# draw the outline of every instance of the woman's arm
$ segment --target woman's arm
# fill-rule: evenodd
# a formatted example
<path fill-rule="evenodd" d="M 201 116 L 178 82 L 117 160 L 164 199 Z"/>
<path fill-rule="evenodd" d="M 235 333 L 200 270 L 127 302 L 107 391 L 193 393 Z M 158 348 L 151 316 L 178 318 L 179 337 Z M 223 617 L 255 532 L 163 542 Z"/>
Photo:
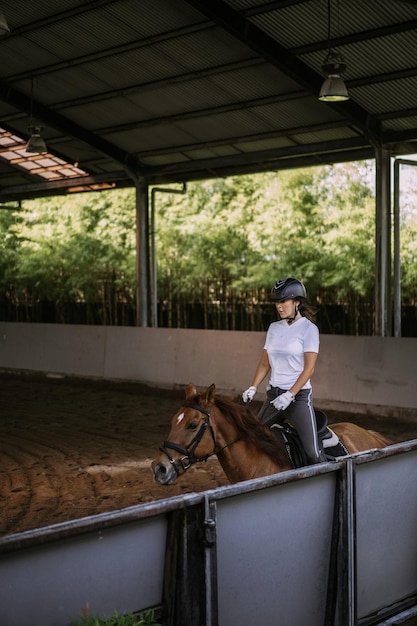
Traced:
<path fill-rule="evenodd" d="M 267 352 L 264 348 L 259 361 L 251 384 L 254 387 L 258 387 L 259 385 L 264 379 L 270 370 L 270 364 Z"/>

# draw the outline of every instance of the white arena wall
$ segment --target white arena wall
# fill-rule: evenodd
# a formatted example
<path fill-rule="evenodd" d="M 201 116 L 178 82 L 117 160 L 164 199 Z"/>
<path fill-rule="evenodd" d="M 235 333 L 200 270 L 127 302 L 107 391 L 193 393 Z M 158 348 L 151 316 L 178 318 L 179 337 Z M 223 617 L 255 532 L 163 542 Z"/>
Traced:
<path fill-rule="evenodd" d="M 20 372 L 42 374 L 46 376 L 66 376 L 121 381 L 130 381 L 166 389 L 180 389 L 192 381 L 199 389 L 215 382 L 217 390 L 233 395 L 238 394 L 249 385 L 263 346 L 265 333 L 254 332 L 71 325 L 27 324 L 0 322 L 0 370 L 4 372 Z M 417 338 L 356 337 L 337 335 L 321 335 L 320 354 L 313 382 L 316 407 L 360 413 L 373 413 L 405 419 L 417 418 Z M 257 399 L 263 400 L 265 384 L 259 390 Z"/>

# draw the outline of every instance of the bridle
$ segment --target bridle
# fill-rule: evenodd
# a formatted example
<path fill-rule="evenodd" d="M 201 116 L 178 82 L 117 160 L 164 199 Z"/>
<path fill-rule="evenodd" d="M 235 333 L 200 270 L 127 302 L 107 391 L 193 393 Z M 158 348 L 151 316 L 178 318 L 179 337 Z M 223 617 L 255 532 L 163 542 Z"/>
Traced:
<path fill-rule="evenodd" d="M 197 404 L 190 402 L 186 402 L 181 406 L 192 408 L 205 415 L 205 419 L 191 442 L 185 447 L 179 445 L 174 442 L 169 441 L 165 441 L 159 446 L 160 451 L 164 453 L 173 467 L 177 475 L 187 470 L 194 464 L 200 462 L 205 461 L 212 456 L 217 454 L 240 439 L 240 435 L 234 440 L 219 449 L 217 447 L 215 435 L 213 428 L 210 422 L 211 407 L 206 409 Z M 213 442 L 213 450 L 209 453 L 201 457 L 195 456 L 195 451 L 208 428 Z M 174 450 L 184 455 L 178 459 L 173 458 L 168 450 Z"/>

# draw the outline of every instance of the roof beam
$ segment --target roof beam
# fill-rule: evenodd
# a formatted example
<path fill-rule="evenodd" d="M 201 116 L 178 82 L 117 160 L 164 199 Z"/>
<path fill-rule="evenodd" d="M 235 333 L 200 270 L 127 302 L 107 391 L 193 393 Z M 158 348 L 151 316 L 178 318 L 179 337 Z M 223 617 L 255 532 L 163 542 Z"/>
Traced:
<path fill-rule="evenodd" d="M 90 0 L 82 2 L 77 6 L 65 10 L 36 20 L 31 20 L 27 23 L 20 26 L 14 26 L 8 35 L 8 38 L 20 36 L 35 31 L 48 25 L 67 20 L 81 14 L 82 15 L 91 10 L 96 10 L 106 5 L 114 3 L 114 0 Z"/>
<path fill-rule="evenodd" d="M 161 165 L 156 168 L 152 166 L 148 167 L 144 166 L 143 174 L 147 177 L 153 174 L 155 170 L 162 175 L 171 173 L 178 176 L 177 180 L 187 179 L 187 172 L 191 171 L 195 169 L 216 171 L 227 166 L 234 167 L 244 166 L 245 164 L 268 163 L 273 168 L 272 162 L 284 158 L 289 158 L 300 157 L 306 155 L 316 155 L 318 159 L 321 154 L 325 155 L 362 149 L 369 147 L 363 138 L 359 136 L 355 138 L 347 138 L 331 142 L 326 141 L 281 148 L 276 148 L 254 152 L 243 152 L 237 155 L 210 158 L 165 165 Z"/>
<path fill-rule="evenodd" d="M 57 195 L 65 193 L 76 187 L 85 187 L 103 184 L 110 181 L 118 187 L 125 186 L 130 181 L 133 186 L 133 180 L 123 171 L 117 172 L 108 172 L 101 174 L 96 174 L 75 178 L 65 179 L 57 181 L 43 181 L 31 182 L 26 184 L 14 185 L 0 188 L 0 202 L 9 201 L 15 199 L 26 199 L 51 195 Z"/>
<path fill-rule="evenodd" d="M 166 172 L 162 169 L 155 172 L 146 172 L 146 178 L 149 184 L 163 184 L 172 182 L 198 180 L 204 179 L 246 174 L 252 174 L 265 171 L 292 169 L 338 163 L 336 162 L 359 161 L 367 159 L 374 159 L 375 155 L 373 148 L 369 146 L 364 148 L 354 148 L 348 152 L 330 152 L 318 154 L 299 155 L 287 158 L 281 158 L 274 161 L 259 161 L 240 163 L 236 166 L 233 162 L 227 164 L 220 161 L 211 164 L 211 167 L 206 167 L 202 163 L 202 168 L 191 171 L 180 179 L 178 176 L 174 178 L 172 172 Z"/>
<path fill-rule="evenodd" d="M 349 44 L 361 42 L 397 34 L 410 31 L 415 31 L 417 28 L 417 20 L 411 20 L 407 22 L 402 22 L 364 31 L 356 32 L 328 39 L 328 40 L 309 43 L 292 49 L 291 52 L 295 55 L 301 55 L 313 52 L 336 47 L 340 48 Z"/>
<path fill-rule="evenodd" d="M 175 154 L 180 153 L 184 154 L 202 149 L 209 149 L 232 145 L 235 149 L 239 150 L 239 144 L 263 141 L 270 139 L 282 138 L 286 138 L 294 143 L 294 136 L 298 135 L 316 133 L 322 133 L 328 130 L 341 129 L 345 128 L 344 122 L 339 121 L 335 121 L 307 126 L 293 127 L 289 129 L 272 131 L 248 135 L 243 135 L 234 137 L 232 142 L 228 139 L 216 139 L 194 143 L 179 145 L 174 145 L 167 147 L 140 152 L 142 160 L 148 157 L 154 157 L 160 155 Z"/>
<path fill-rule="evenodd" d="M 317 97 L 323 82 L 323 77 L 299 59 L 240 13 L 230 7 L 221 0 L 184 0 L 265 59 L 280 71 L 295 81 Z M 372 143 L 379 143 L 381 131 L 379 121 L 354 101 L 350 100 L 343 103 L 324 103 L 324 106 L 329 106 L 335 109 L 339 114 L 344 116 L 359 129 L 362 134 Z"/>
<path fill-rule="evenodd" d="M 149 118 L 139 121 L 135 120 L 133 121 L 97 129 L 97 132 L 104 134 L 118 133 L 141 128 L 148 128 L 165 124 L 172 124 L 176 122 L 210 116 L 230 112 L 249 110 L 253 108 L 265 106 L 282 102 L 286 102 L 300 98 L 307 97 L 311 98 L 310 94 L 303 91 L 299 91 L 275 96 L 267 96 L 247 101 L 242 101 L 230 103 L 209 108 L 183 112 L 162 117 L 154 118 Z"/>
<path fill-rule="evenodd" d="M 22 72 L 9 77 L 10 82 L 20 81 L 35 76 L 40 76 L 54 72 L 58 72 L 68 68 L 72 68 L 96 61 L 105 59 L 116 55 L 125 53 L 139 48 L 162 43 L 173 39 L 182 37 L 191 33 L 195 33 L 204 30 L 213 29 L 213 25 L 206 22 L 199 22 L 201 23 L 186 26 L 144 38 L 136 39 L 113 47 L 74 57 L 48 65 L 29 71 Z"/>
<path fill-rule="evenodd" d="M 153 81 L 121 87 L 116 90 L 111 90 L 75 98 L 54 103 L 51 108 L 55 111 L 75 106 L 84 106 L 96 102 L 100 102 L 117 97 L 127 97 L 139 93 L 144 93 L 165 87 L 171 85 L 181 84 L 187 82 L 221 74 L 257 66 L 264 65 L 266 62 L 258 57 L 249 58 L 217 66 L 200 69 L 190 72 L 184 74 L 180 74 Z M 11 115 L 2 119 L 10 120 L 14 117 Z"/>
<path fill-rule="evenodd" d="M 127 153 L 98 135 L 89 131 L 60 114 L 34 100 L 10 86 L 7 82 L 0 81 L 0 98 L 14 107 L 28 114 L 32 113 L 34 118 L 46 125 L 54 128 L 64 133 L 77 138 L 96 149 L 107 157 L 122 165 L 132 175 L 137 176 L 139 169 L 139 161 L 132 155 Z"/>

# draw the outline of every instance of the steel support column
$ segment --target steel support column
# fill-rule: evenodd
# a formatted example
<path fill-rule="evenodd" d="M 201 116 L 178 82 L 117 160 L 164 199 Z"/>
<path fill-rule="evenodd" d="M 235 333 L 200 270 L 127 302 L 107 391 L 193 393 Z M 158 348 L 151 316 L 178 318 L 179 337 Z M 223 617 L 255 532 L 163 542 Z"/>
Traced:
<path fill-rule="evenodd" d="M 376 159 L 376 222 L 375 243 L 376 247 L 375 266 L 375 336 L 392 336 L 392 315 L 391 292 L 391 214 L 390 210 L 391 202 L 391 164 L 389 151 L 379 147 L 375 149 Z"/>

